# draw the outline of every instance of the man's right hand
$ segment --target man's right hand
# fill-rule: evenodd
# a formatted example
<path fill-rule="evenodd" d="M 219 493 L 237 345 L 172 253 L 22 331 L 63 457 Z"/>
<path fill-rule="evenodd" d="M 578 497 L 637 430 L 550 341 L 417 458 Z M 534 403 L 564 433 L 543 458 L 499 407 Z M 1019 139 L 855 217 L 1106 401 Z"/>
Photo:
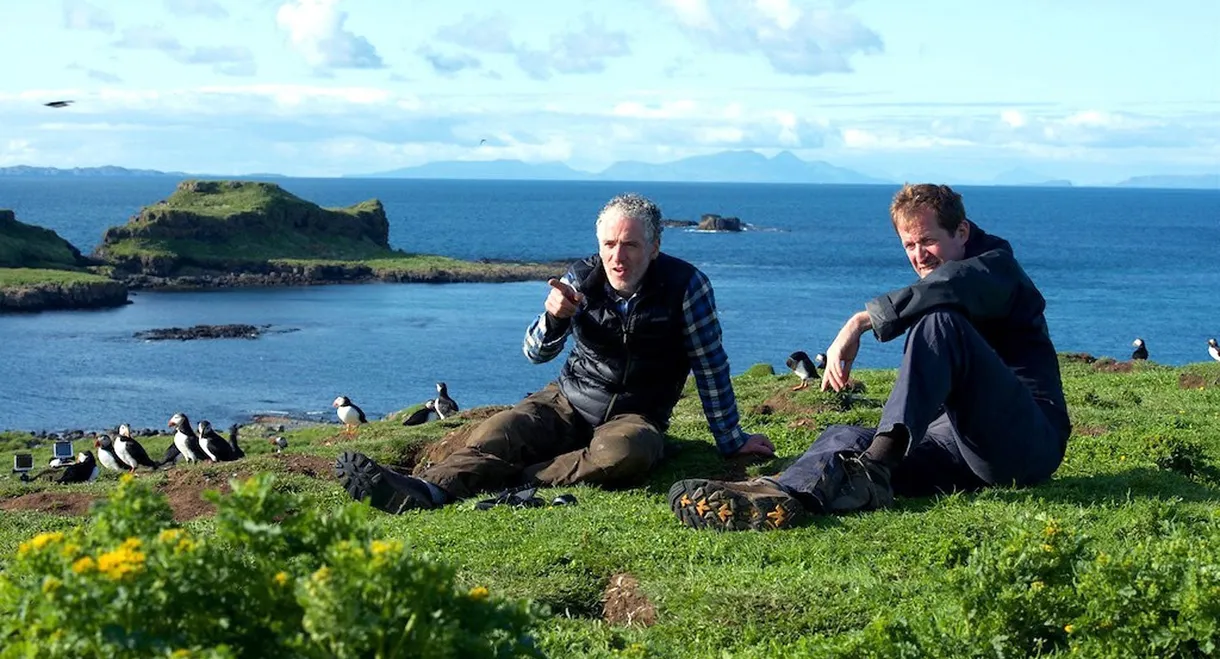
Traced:
<path fill-rule="evenodd" d="M 559 319 L 569 319 L 575 315 L 584 299 L 583 295 L 570 285 L 555 278 L 547 280 L 551 289 L 545 302 L 545 310 L 552 316 Z"/>
<path fill-rule="evenodd" d="M 871 328 L 871 321 L 866 311 L 852 316 L 841 329 L 831 346 L 827 350 L 821 390 L 832 389 L 837 392 L 842 390 L 847 385 L 853 365 L 858 353 L 862 334 Z"/>

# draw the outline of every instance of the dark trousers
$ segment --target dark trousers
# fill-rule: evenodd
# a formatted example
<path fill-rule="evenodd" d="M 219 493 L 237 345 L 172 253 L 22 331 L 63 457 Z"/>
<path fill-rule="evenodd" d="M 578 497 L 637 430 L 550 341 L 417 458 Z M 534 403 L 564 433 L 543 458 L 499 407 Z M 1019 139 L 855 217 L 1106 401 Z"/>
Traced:
<path fill-rule="evenodd" d="M 594 428 L 573 408 L 554 382 L 509 409 L 493 415 L 472 432 L 463 447 L 419 473 L 418 477 L 439 487 L 455 498 L 469 497 L 480 491 L 498 490 L 525 482 L 562 486 L 583 483 L 610 486 L 629 484 L 640 480 L 663 458 L 664 436 L 656 426 L 640 415 L 628 414 L 615 416 Z"/>
<path fill-rule="evenodd" d="M 935 311 L 924 316 L 909 330 L 897 378 L 877 428 L 837 425 L 829 426 L 796 462 L 776 478 L 779 482 L 796 492 L 809 495 L 837 451 L 865 451 L 877 432 L 888 432 L 901 425 L 909 432 L 910 442 L 905 459 L 892 470 L 892 485 L 896 494 L 915 496 L 958 490 L 972 491 L 990 485 L 1032 485 L 1049 479 L 1062 461 L 1070 429 L 1065 410 L 1057 410 L 1052 402 L 1036 400 L 966 318 L 954 311 Z"/>

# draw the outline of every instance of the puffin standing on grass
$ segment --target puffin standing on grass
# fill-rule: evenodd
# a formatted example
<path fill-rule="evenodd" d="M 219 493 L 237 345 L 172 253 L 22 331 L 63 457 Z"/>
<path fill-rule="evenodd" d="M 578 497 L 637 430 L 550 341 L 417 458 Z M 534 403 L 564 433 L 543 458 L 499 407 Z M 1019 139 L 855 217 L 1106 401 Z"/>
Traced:
<path fill-rule="evenodd" d="M 129 465 L 120 459 L 115 452 L 114 444 L 109 435 L 102 434 L 95 440 L 94 444 L 97 451 L 97 460 L 104 467 L 113 471 L 130 471 Z"/>
<path fill-rule="evenodd" d="M 180 454 L 190 462 L 201 462 L 209 458 L 200 445 L 198 437 L 192 428 L 188 418 L 184 413 L 178 412 L 173 415 L 166 426 L 176 429 L 173 442 Z"/>
<path fill-rule="evenodd" d="M 1132 353 L 1131 359 L 1136 360 L 1148 360 L 1149 354 L 1145 343 L 1142 338 L 1137 337 L 1132 344 L 1136 349 Z"/>
<path fill-rule="evenodd" d="M 203 420 L 198 423 L 197 432 L 199 445 L 209 459 L 215 462 L 226 462 L 236 460 L 232 447 L 228 441 L 216 433 L 209 421 Z"/>
<path fill-rule="evenodd" d="M 268 440 L 275 448 L 275 453 L 278 454 L 288 447 L 288 441 L 282 436 L 272 436 Z"/>
<path fill-rule="evenodd" d="M 355 435 L 356 430 L 360 424 L 368 423 L 364 412 L 347 397 L 344 395 L 336 398 L 332 403 L 332 407 L 337 408 L 337 415 L 340 420 L 345 426 L 345 433 L 350 437 Z"/>
<path fill-rule="evenodd" d="M 131 436 L 128 424 L 122 424 L 119 428 L 118 437 L 114 444 L 116 453 L 120 460 L 129 466 L 129 473 L 135 474 L 137 466 L 143 466 L 154 470 L 158 469 L 158 464 L 151 460 L 143 446 Z"/>
<path fill-rule="evenodd" d="M 795 391 L 807 388 L 811 382 L 815 381 L 819 378 L 818 367 L 825 365 L 825 355 L 819 353 L 814 361 L 803 351 L 795 351 L 787 359 L 784 364 L 800 379 L 800 383 L 791 390 Z"/>
<path fill-rule="evenodd" d="M 1210 338 L 1208 341 L 1209 348 L 1208 349 L 1208 353 L 1213 360 L 1220 361 L 1220 345 L 1218 345 L 1216 338 Z"/>
<path fill-rule="evenodd" d="M 67 466 L 63 471 L 58 480 L 59 483 L 76 483 L 89 482 L 95 480 L 99 471 L 94 455 L 91 451 L 86 451 L 78 454 L 76 463 Z"/>
<path fill-rule="evenodd" d="M 433 404 L 433 409 L 441 420 L 454 414 L 459 411 L 458 404 L 448 395 L 446 382 L 438 382 L 436 385 L 438 395 Z"/>

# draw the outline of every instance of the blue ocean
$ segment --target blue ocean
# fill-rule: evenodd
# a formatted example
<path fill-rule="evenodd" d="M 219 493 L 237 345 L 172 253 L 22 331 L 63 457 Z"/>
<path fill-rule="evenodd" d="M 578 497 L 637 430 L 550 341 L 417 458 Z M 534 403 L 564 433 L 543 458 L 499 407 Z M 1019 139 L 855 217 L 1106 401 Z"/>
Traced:
<path fill-rule="evenodd" d="M 125 422 L 137 427 L 162 427 L 176 410 L 221 426 L 267 412 L 329 418 L 334 397 L 346 393 L 373 418 L 424 401 L 442 380 L 462 407 L 514 402 L 557 376 L 562 360 L 531 366 L 520 350 L 525 328 L 543 308 L 545 282 L 498 284 L 380 284 L 165 293 L 135 292 L 132 305 L 110 310 L 0 315 L 0 429 L 99 429 Z M 705 212 L 737 216 L 755 228 L 736 235 L 666 229 L 661 248 L 700 267 L 713 281 L 726 346 L 734 374 L 763 361 L 782 371 L 785 356 L 796 348 L 818 353 L 829 345 L 843 321 L 869 298 L 915 280 L 888 219 L 888 204 L 896 186 L 290 179 L 275 180 L 287 190 L 325 206 L 342 206 L 376 197 L 386 205 L 394 248 L 465 258 L 545 260 L 577 258 L 595 251 L 594 219 L 601 206 L 616 193 L 635 191 L 655 198 L 669 219 L 696 219 Z M 1220 335 L 1219 287 L 1220 191 L 1091 188 L 961 187 L 970 219 L 1011 242 L 1021 262 L 1048 299 L 1047 317 L 1057 349 L 1127 358 L 1134 338 L 1144 337 L 1153 361 L 1176 365 L 1207 360 L 1206 338 Z M 104 230 L 170 194 L 178 181 L 170 178 L 0 178 L 0 208 L 13 208 L 19 220 L 52 228 L 87 253 L 99 243 Z M 148 342 L 132 337 L 141 329 L 223 323 L 271 324 L 273 332 L 255 340 Z M 902 341 L 881 344 L 866 337 L 858 364 L 862 368 L 897 366 Z"/>

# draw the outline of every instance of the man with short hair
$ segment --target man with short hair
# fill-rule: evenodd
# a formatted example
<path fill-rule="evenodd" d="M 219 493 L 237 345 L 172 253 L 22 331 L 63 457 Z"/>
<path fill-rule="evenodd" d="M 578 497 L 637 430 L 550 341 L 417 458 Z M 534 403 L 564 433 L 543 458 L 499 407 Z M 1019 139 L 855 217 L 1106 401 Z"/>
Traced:
<path fill-rule="evenodd" d="M 696 479 L 679 481 L 670 490 L 670 506 L 685 525 L 729 530 L 786 528 L 808 513 L 839 513 L 889 507 L 895 494 L 914 496 L 997 485 L 1032 485 L 1049 479 L 1062 461 L 1070 428 L 1057 358 L 1044 315 L 1045 300 L 1015 258 L 1008 241 L 988 234 L 967 218 L 960 195 L 946 185 L 904 185 L 891 204 L 892 222 L 919 281 L 871 300 L 843 326 L 828 351 L 822 390 L 845 388 L 864 333 L 870 330 L 883 343 L 907 333 L 902 362 L 877 428 L 830 425 L 797 461 L 775 477 L 735 483 Z"/>
<path fill-rule="evenodd" d="M 775 449 L 764 434 L 747 434 L 741 427 L 711 285 L 705 275 L 689 263 L 660 251 L 661 212 L 651 200 L 632 194 L 612 198 L 597 216 L 598 254 L 573 264 L 561 279 L 551 279 L 545 310 L 527 329 L 523 351 L 532 363 L 545 363 L 561 353 L 569 334 L 577 340 L 557 381 L 483 422 L 457 451 L 423 470 L 417 478 L 394 473 L 359 453 L 344 453 L 335 464 L 337 475 L 351 496 L 393 514 L 415 508 L 430 508 L 483 491 L 496 490 L 522 483 L 560 486 L 581 483 L 614 486 L 638 482 L 664 457 L 664 433 L 688 375 L 693 372 L 710 430 L 722 455 L 773 454 Z"/>

